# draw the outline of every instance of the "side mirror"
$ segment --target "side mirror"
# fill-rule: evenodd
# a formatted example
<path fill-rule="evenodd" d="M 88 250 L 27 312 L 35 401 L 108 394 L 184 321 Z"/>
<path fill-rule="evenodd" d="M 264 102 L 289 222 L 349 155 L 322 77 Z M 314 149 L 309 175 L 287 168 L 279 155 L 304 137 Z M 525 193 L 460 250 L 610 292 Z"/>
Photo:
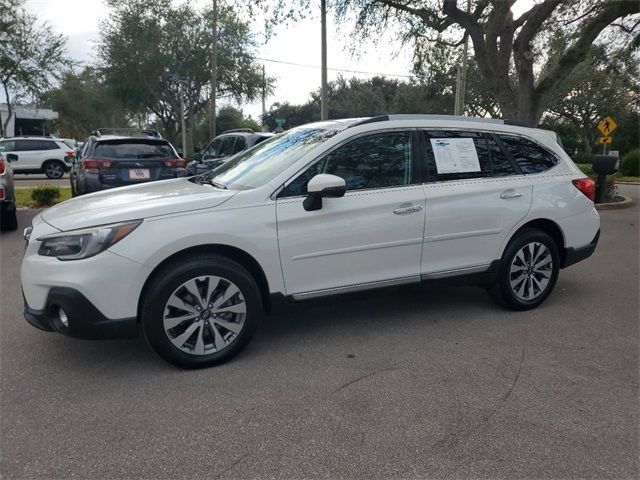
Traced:
<path fill-rule="evenodd" d="M 8 154 L 6 154 L 6 160 L 9 162 L 13 162 L 18 160 L 18 155 L 10 153 Z"/>
<path fill-rule="evenodd" d="M 194 160 L 199 163 L 202 162 L 203 157 L 202 153 L 199 152 L 194 155 Z"/>
<path fill-rule="evenodd" d="M 303 202 L 303 206 L 306 211 L 314 211 L 322 208 L 322 198 L 336 198 L 343 197 L 346 192 L 346 184 L 344 178 L 329 174 L 318 174 L 310 180 L 307 187 L 308 195 Z"/>

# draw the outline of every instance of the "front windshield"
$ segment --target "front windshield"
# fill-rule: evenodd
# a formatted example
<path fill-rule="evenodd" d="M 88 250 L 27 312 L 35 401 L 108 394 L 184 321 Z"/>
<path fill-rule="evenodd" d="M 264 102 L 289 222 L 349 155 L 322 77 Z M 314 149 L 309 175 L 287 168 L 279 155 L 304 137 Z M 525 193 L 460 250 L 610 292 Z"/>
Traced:
<path fill-rule="evenodd" d="M 195 181 L 199 183 L 210 183 L 225 188 L 240 190 L 255 188 L 266 184 L 293 164 L 316 146 L 336 134 L 338 130 L 308 126 L 304 127 L 298 127 L 273 137 L 246 151 L 239 154 L 221 166 L 196 178 Z"/>

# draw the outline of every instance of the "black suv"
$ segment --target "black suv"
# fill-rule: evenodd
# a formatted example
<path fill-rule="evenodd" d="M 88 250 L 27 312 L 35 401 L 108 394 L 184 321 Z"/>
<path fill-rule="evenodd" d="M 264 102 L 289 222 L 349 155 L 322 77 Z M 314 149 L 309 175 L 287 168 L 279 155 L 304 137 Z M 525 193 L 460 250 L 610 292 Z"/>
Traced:
<path fill-rule="evenodd" d="M 95 130 L 84 143 L 71 168 L 70 179 L 73 196 L 116 187 L 185 176 L 185 162 L 177 153 L 172 145 L 154 130 L 118 129 L 103 129 Z"/>
<path fill-rule="evenodd" d="M 214 138 L 206 148 L 201 152 L 196 154 L 193 161 L 187 165 L 187 175 L 194 175 L 204 173 L 213 169 L 224 163 L 234 155 L 251 147 L 273 136 L 273 133 L 269 133 L 255 132 L 250 129 L 236 129 L 227 131 Z"/>

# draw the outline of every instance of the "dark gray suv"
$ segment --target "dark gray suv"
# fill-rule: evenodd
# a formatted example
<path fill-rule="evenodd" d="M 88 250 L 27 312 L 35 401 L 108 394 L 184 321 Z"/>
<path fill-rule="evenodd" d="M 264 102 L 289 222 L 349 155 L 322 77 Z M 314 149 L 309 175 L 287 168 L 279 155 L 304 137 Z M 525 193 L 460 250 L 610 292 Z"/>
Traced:
<path fill-rule="evenodd" d="M 153 130 L 116 129 L 101 129 L 86 140 L 72 166 L 70 174 L 71 189 L 74 196 L 106 189 L 152 181 L 170 179 L 185 176 L 185 162 L 170 143 Z"/>
<path fill-rule="evenodd" d="M 213 169 L 224 163 L 236 154 L 252 147 L 273 136 L 273 133 L 254 132 L 252 129 L 236 129 L 226 131 L 212 140 L 202 152 L 196 154 L 194 160 L 187 165 L 187 174 L 188 176 L 204 173 Z"/>

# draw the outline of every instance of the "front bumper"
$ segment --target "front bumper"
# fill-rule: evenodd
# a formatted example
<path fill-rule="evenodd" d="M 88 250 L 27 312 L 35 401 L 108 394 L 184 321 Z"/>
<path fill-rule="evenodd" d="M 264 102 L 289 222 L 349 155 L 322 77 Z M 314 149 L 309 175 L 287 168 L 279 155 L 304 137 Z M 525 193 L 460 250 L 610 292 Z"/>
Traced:
<path fill-rule="evenodd" d="M 45 331 L 62 333 L 73 337 L 89 339 L 110 339 L 135 337 L 138 331 L 136 318 L 110 319 L 106 317 L 83 295 L 75 289 L 63 287 L 52 287 L 49 292 L 43 310 L 37 310 L 29 307 L 25 298 L 24 305 L 24 317 L 32 326 Z M 61 308 L 68 318 L 68 326 L 64 325 L 58 316 Z"/>
<path fill-rule="evenodd" d="M 598 230 L 594 238 L 589 245 L 579 248 L 574 248 L 570 247 L 565 249 L 564 259 L 562 263 L 561 268 L 565 268 L 581 261 L 591 256 L 595 250 L 598 242 L 600 234 L 600 230 Z"/>

